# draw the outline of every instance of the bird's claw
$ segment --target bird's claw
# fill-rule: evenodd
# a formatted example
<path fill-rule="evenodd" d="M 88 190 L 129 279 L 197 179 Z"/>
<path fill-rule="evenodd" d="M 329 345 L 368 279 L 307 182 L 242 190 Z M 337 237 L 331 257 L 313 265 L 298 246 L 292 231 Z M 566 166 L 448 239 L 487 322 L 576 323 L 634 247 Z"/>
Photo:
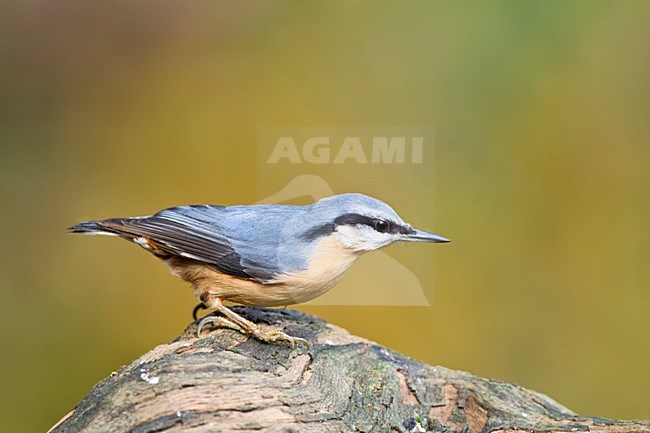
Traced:
<path fill-rule="evenodd" d="M 197 337 L 200 337 L 202 329 L 205 325 L 209 323 L 217 326 L 216 327 L 232 329 L 241 333 L 246 333 L 245 329 L 233 322 L 223 317 L 210 315 L 205 317 L 201 319 L 197 326 Z"/>
<path fill-rule="evenodd" d="M 267 332 L 263 331 L 256 327 L 250 334 L 257 339 L 266 343 L 287 342 L 291 344 L 292 349 L 295 349 L 297 344 L 304 344 L 309 350 L 310 344 L 307 340 L 302 338 L 296 337 L 291 336 L 283 332 L 279 331 L 271 331 Z"/>
<path fill-rule="evenodd" d="M 206 324 L 212 324 L 218 327 L 231 329 L 246 335 L 252 336 L 256 339 L 263 342 L 268 343 L 287 342 L 291 344 L 292 349 L 295 349 L 297 344 L 304 344 L 309 350 L 310 344 L 306 339 L 291 336 L 281 331 L 263 331 L 257 326 L 253 324 L 253 326 L 243 326 L 232 321 L 224 317 L 210 315 L 201 319 L 197 326 L 197 337 L 199 337 L 203 328 Z"/>
<path fill-rule="evenodd" d="M 194 307 L 192 314 L 194 321 L 198 320 L 198 313 L 200 310 L 204 310 L 208 308 L 202 303 L 200 303 Z"/>

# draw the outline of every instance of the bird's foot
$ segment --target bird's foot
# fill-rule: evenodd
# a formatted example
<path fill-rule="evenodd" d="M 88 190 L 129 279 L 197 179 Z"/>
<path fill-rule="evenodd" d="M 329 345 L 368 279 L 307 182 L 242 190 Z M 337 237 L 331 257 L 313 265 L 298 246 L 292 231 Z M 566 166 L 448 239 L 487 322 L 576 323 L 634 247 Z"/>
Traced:
<path fill-rule="evenodd" d="M 221 316 L 216 316 L 210 315 L 201 319 L 197 326 L 197 337 L 200 337 L 201 332 L 203 328 L 206 324 L 211 324 L 215 327 L 220 328 L 226 328 L 231 329 L 244 334 L 247 331 L 235 323 Z"/>
<path fill-rule="evenodd" d="M 296 345 L 300 343 L 305 345 L 309 350 L 310 344 L 307 340 L 302 338 L 296 337 L 291 336 L 281 331 L 264 331 L 255 325 L 254 329 L 247 330 L 250 335 L 259 340 L 267 343 L 286 342 L 291 344 L 292 349 L 296 347 Z"/>
<path fill-rule="evenodd" d="M 238 315 L 235 315 L 243 320 L 232 320 L 234 319 L 219 316 L 209 315 L 200 320 L 197 327 L 197 336 L 200 336 L 203 327 L 207 324 L 211 324 L 216 327 L 221 328 L 226 328 L 234 330 L 243 334 L 251 336 L 262 342 L 269 343 L 287 342 L 291 344 L 293 350 L 299 342 L 309 348 L 311 344 L 305 339 L 291 336 L 281 331 L 265 331 L 255 324 Z"/>

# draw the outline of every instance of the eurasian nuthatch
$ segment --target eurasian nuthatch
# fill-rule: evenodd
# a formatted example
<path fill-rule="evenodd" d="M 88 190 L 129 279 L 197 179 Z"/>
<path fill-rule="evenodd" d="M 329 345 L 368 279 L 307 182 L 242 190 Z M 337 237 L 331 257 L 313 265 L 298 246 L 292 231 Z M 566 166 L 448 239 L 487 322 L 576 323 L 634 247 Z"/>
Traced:
<path fill-rule="evenodd" d="M 280 306 L 306 302 L 328 292 L 362 254 L 399 241 L 432 242 L 449 242 L 446 238 L 414 228 L 402 220 L 393 209 L 382 201 L 358 193 L 350 193 L 332 196 L 306 206 L 282 205 L 220 206 L 205 205 L 183 206 L 165 209 L 151 216 L 107 219 L 80 223 L 69 228 L 71 233 L 114 235 L 132 241 L 166 262 L 172 273 L 193 285 L 195 295 L 207 309 L 220 311 L 225 317 L 207 316 L 198 324 L 198 334 L 207 322 L 228 327 L 247 333 L 265 342 L 288 341 L 293 345 L 297 341 L 305 341 L 280 332 L 267 332 L 223 305 L 223 301 L 252 306 Z"/>

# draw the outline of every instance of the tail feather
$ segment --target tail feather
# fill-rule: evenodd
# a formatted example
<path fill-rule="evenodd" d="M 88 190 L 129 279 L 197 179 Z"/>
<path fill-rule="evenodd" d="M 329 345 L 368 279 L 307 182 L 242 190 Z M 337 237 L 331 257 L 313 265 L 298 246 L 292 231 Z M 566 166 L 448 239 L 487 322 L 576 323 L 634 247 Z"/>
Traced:
<path fill-rule="evenodd" d="M 100 221 L 87 221 L 68 227 L 68 232 L 74 234 L 104 235 L 115 236 L 120 236 L 116 231 L 112 230 L 108 227 L 100 225 Z"/>

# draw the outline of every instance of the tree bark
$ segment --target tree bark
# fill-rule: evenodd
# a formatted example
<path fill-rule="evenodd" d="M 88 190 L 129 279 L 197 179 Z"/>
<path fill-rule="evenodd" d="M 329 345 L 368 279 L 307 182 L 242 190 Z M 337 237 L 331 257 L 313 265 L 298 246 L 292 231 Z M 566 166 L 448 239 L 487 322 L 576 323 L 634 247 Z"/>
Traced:
<path fill-rule="evenodd" d="M 309 349 L 300 346 L 293 349 L 287 344 L 264 344 L 228 329 L 206 330 L 201 338 L 196 338 L 196 324 L 192 323 L 177 340 L 157 347 L 96 385 L 80 403 L 53 428 L 50 432 L 125 432 L 142 433 L 165 432 L 421 432 L 428 431 L 445 433 L 516 432 L 650 432 L 650 421 L 617 421 L 600 418 L 581 417 L 544 395 L 513 384 L 477 377 L 465 372 L 426 365 L 347 332 L 320 319 L 294 310 L 235 307 L 236 311 L 263 326 L 276 329 L 283 328 L 287 333 L 314 342 Z"/>

